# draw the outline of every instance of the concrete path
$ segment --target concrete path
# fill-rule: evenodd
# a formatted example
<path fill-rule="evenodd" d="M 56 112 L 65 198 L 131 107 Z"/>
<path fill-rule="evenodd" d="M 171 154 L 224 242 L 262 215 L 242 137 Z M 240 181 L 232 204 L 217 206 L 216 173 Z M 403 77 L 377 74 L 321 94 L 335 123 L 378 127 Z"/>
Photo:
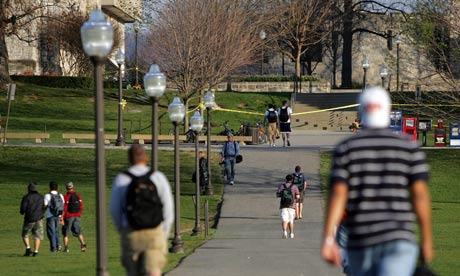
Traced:
<path fill-rule="evenodd" d="M 274 148 L 263 145 L 248 146 L 242 147 L 243 162 L 237 166 L 236 182 L 234 186 L 226 186 L 224 195 L 221 215 L 215 237 L 199 248 L 192 254 L 183 260 L 179 266 L 166 275 L 170 276 L 183 275 L 197 276 L 216 275 L 222 276 L 239 275 L 265 276 L 296 275 L 310 276 L 329 275 L 343 275 L 340 268 L 327 265 L 320 257 L 324 207 L 319 185 L 319 148 L 330 148 L 350 133 L 332 132 L 296 132 L 292 138 L 292 147 L 282 148 L 278 139 L 278 146 Z M 275 195 L 277 186 L 282 183 L 286 174 L 293 172 L 295 165 L 300 165 L 308 178 L 308 185 L 305 201 L 303 219 L 295 222 L 295 239 L 282 239 L 281 223 L 279 216 L 279 200 Z"/>

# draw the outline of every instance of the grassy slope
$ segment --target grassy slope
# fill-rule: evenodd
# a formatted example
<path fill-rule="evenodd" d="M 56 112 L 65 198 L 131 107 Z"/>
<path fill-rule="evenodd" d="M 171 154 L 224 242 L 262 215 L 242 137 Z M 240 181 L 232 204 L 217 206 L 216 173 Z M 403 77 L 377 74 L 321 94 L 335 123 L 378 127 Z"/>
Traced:
<path fill-rule="evenodd" d="M 460 183 L 458 180 L 458 172 L 457 170 L 460 166 L 460 150 L 425 150 L 427 156 L 427 160 L 431 168 L 431 178 L 429 183 L 429 187 L 432 199 L 433 228 L 435 247 L 435 259 L 433 262 L 433 267 L 435 271 L 444 276 L 452 276 L 457 275 L 460 268 L 460 264 L 458 260 L 460 253 L 458 246 L 460 239 L 458 235 L 458 227 L 460 223 L 459 212 L 460 214 Z M 330 160 L 331 156 L 329 152 L 322 153 L 321 164 L 321 181 L 324 189 L 327 191 L 326 183 L 330 167 Z"/>

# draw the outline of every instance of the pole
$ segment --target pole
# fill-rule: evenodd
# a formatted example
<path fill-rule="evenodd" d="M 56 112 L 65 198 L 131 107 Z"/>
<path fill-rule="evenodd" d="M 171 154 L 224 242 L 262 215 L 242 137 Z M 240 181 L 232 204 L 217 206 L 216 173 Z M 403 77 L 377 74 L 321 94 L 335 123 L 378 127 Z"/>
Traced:
<path fill-rule="evenodd" d="M 158 168 L 158 117 L 158 99 L 154 97 L 151 97 L 152 105 L 152 151 L 151 156 L 152 170 L 157 172 Z"/>
<path fill-rule="evenodd" d="M 184 253 L 184 244 L 181 238 L 180 231 L 180 177 L 179 154 L 179 124 L 176 122 L 174 122 L 174 135 L 175 133 L 174 142 L 174 155 L 175 177 L 174 176 L 175 184 L 175 225 L 174 238 L 172 242 L 172 246 L 170 249 L 170 253 Z"/>
<path fill-rule="evenodd" d="M 207 150 L 208 170 L 208 182 L 206 186 L 205 191 L 206 195 L 213 195 L 212 187 L 211 174 L 211 148 L 210 141 L 211 143 L 211 117 L 210 113 L 211 109 L 210 107 L 206 107 L 207 113 Z"/>
<path fill-rule="evenodd" d="M 12 98 L 12 93 L 13 85 L 15 84 L 10 84 L 8 87 L 8 102 L 7 115 L 4 132 L 3 135 L 3 144 L 7 143 L 6 142 L 6 136 L 8 128 L 9 121 L 9 117 L 11 108 Z"/>
<path fill-rule="evenodd" d="M 96 205 L 97 210 L 96 215 L 97 233 L 96 237 L 97 247 L 97 275 L 102 276 L 107 276 L 109 275 L 107 266 L 108 258 L 106 245 L 107 246 L 106 204 L 105 185 L 106 180 L 105 177 L 104 126 L 104 105 L 102 71 L 104 60 L 91 57 L 94 67 L 95 90 L 96 96 L 95 115 L 96 113 L 96 127 L 95 131 L 96 137 L 96 196 L 97 200 Z"/>
<path fill-rule="evenodd" d="M 385 78 L 383 77 L 381 78 L 382 84 L 382 88 L 385 88 L 384 82 L 385 84 Z"/>
<path fill-rule="evenodd" d="M 120 63 L 118 70 L 119 85 L 118 102 L 118 130 L 117 137 L 116 146 L 124 146 L 125 144 L 125 140 L 123 134 L 123 123 L 122 96 L 123 98 L 122 85 L 121 67 Z"/>
<path fill-rule="evenodd" d="M 400 48 L 399 43 L 397 43 L 396 48 L 396 80 L 396 92 L 399 92 L 399 80 L 400 68 L 399 64 Z"/>
<path fill-rule="evenodd" d="M 363 90 L 362 88 L 363 92 L 366 88 L 366 80 L 367 68 L 363 68 L 364 72 L 363 77 Z"/>
<path fill-rule="evenodd" d="M 136 80 L 136 81 L 135 85 L 137 86 L 139 84 L 138 79 L 138 30 L 135 30 L 135 70 L 136 76 L 135 74 Z"/>
<path fill-rule="evenodd" d="M 264 50 L 262 46 L 261 53 L 262 51 L 261 58 L 261 75 L 263 75 L 263 70 L 264 56 Z"/>
<path fill-rule="evenodd" d="M 196 235 L 200 232 L 201 232 L 200 219 L 200 176 L 199 155 L 199 133 L 195 131 L 195 166 L 196 178 L 195 176 L 196 182 L 195 191 L 196 195 L 195 216 L 195 226 L 193 230 L 193 234 Z"/>

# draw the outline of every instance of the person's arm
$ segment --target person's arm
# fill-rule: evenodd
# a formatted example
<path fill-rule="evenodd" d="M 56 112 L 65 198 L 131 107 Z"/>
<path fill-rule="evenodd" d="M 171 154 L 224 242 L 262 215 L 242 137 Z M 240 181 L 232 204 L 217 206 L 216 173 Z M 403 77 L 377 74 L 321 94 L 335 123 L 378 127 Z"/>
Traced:
<path fill-rule="evenodd" d="M 341 264 L 341 257 L 339 247 L 336 241 L 334 231 L 335 227 L 340 224 L 339 223 L 344 210 L 348 195 L 348 188 L 345 182 L 337 182 L 330 191 L 330 194 L 328 202 L 328 206 L 325 223 L 324 236 L 321 254 L 323 259 L 328 262 L 332 264 L 339 265 Z"/>
<path fill-rule="evenodd" d="M 235 155 L 240 155 L 240 146 L 238 142 L 233 143 L 235 144 Z"/>
<path fill-rule="evenodd" d="M 222 163 L 225 159 L 225 153 L 227 145 L 227 141 L 226 143 L 225 141 L 221 151 L 221 161 Z"/>
<path fill-rule="evenodd" d="M 308 183 L 307 185 L 307 179 L 305 175 L 303 175 L 304 184 L 303 187 L 303 191 L 306 191 L 307 187 Z"/>
<path fill-rule="evenodd" d="M 417 180 L 411 187 L 412 199 L 412 203 L 419 222 L 422 241 L 421 248 L 422 252 L 422 256 L 427 263 L 431 262 L 434 255 L 433 248 L 432 232 L 431 209 L 431 202 L 429 192 L 425 180 Z"/>
<path fill-rule="evenodd" d="M 69 199 L 68 195 L 70 194 L 66 193 L 67 194 L 63 195 L 64 208 L 64 210 L 61 217 L 60 218 L 60 222 L 62 225 L 67 215 L 68 205 Z"/>
<path fill-rule="evenodd" d="M 20 214 L 23 215 L 25 214 L 27 207 L 27 202 L 26 197 L 23 197 L 21 202 L 20 209 Z"/>
<path fill-rule="evenodd" d="M 120 179 L 121 175 L 117 175 L 113 181 L 112 186 L 111 196 L 110 203 L 110 211 L 114 224 L 118 231 L 120 231 L 122 227 L 122 221 L 121 194 L 121 190 L 119 186 Z"/>

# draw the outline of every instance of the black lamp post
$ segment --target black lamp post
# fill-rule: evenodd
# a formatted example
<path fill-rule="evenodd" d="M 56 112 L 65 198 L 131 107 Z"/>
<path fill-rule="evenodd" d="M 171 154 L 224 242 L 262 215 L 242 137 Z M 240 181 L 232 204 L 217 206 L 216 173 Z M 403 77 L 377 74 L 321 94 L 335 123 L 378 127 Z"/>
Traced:
<path fill-rule="evenodd" d="M 370 66 L 368 57 L 366 55 L 363 59 L 362 64 L 363 72 L 364 70 L 363 77 L 363 83 L 362 88 L 363 92 L 366 88 L 367 82 L 366 84 L 366 79 L 367 71 Z"/>
<path fill-rule="evenodd" d="M 119 83 L 118 112 L 118 128 L 116 146 L 124 146 L 125 144 L 125 139 L 123 133 L 123 116 L 122 101 L 123 97 L 122 84 L 122 72 L 121 68 L 124 63 L 124 53 L 119 49 L 116 55 L 116 61 L 118 65 L 118 79 Z"/>
<path fill-rule="evenodd" d="M 135 84 L 136 88 L 139 84 L 138 79 L 138 70 L 139 72 L 138 63 L 138 34 L 140 29 L 140 25 L 139 21 L 135 21 L 133 26 L 135 33 Z"/>
<path fill-rule="evenodd" d="M 383 63 L 380 67 L 379 72 L 380 78 L 381 76 L 382 84 L 382 88 L 385 88 L 385 80 L 388 75 L 388 69 Z"/>
<path fill-rule="evenodd" d="M 190 120 L 191 128 L 195 133 L 195 157 L 196 187 L 196 194 L 195 217 L 195 226 L 192 232 L 196 235 L 201 231 L 200 222 L 200 182 L 199 151 L 199 134 L 203 127 L 204 120 L 199 111 L 196 111 Z"/>
<path fill-rule="evenodd" d="M 400 74 L 400 68 L 399 64 L 400 54 L 400 46 L 401 42 L 400 35 L 397 35 L 396 38 L 396 75 L 396 92 L 399 92 Z"/>
<path fill-rule="evenodd" d="M 82 44 L 85 52 L 90 58 L 94 66 L 95 91 L 96 97 L 95 113 L 96 115 L 96 125 L 95 129 L 96 139 L 96 175 L 96 206 L 97 210 L 96 215 L 97 234 L 96 238 L 97 244 L 97 275 L 104 276 L 109 276 L 107 264 L 108 257 L 107 252 L 107 229 L 105 184 L 106 180 L 105 175 L 104 135 L 104 104 L 102 71 L 104 63 L 113 46 L 113 28 L 110 23 L 106 20 L 102 11 L 98 9 L 92 11 L 88 20 L 81 26 L 81 32 Z"/>
<path fill-rule="evenodd" d="M 263 71 L 264 55 L 264 46 L 262 45 L 261 54 L 262 52 L 261 57 L 261 75 L 265 74 L 264 73 Z M 266 32 L 263 30 L 261 30 L 259 34 L 259 38 L 262 40 L 262 44 L 263 44 L 263 42 L 266 37 Z"/>
<path fill-rule="evenodd" d="M 175 184 L 175 225 L 174 238 L 172 242 L 172 246 L 169 251 L 172 253 L 182 253 L 185 251 L 183 242 L 181 238 L 180 229 L 180 177 L 179 154 L 179 123 L 183 121 L 185 114 L 185 106 L 181 102 L 179 97 L 175 97 L 172 103 L 168 106 L 169 118 L 173 122 L 174 128 L 174 162 L 175 178 L 174 176 Z"/>
<path fill-rule="evenodd" d="M 206 108 L 207 112 L 207 149 L 208 171 L 208 184 L 205 189 L 206 196 L 207 195 L 212 195 L 213 193 L 212 189 L 211 172 L 211 158 L 210 160 L 211 154 L 210 156 L 211 150 L 211 117 L 210 113 L 212 108 L 216 105 L 215 101 L 215 97 L 213 93 L 212 92 L 208 90 L 204 96 L 204 104 Z"/>
<path fill-rule="evenodd" d="M 151 157 L 152 169 L 157 172 L 158 168 L 158 118 L 158 103 L 166 88 L 166 78 L 160 70 L 159 66 L 155 64 L 152 64 L 149 71 L 144 77 L 144 88 L 146 92 L 147 96 L 151 97 L 152 105 L 152 150 Z"/>

